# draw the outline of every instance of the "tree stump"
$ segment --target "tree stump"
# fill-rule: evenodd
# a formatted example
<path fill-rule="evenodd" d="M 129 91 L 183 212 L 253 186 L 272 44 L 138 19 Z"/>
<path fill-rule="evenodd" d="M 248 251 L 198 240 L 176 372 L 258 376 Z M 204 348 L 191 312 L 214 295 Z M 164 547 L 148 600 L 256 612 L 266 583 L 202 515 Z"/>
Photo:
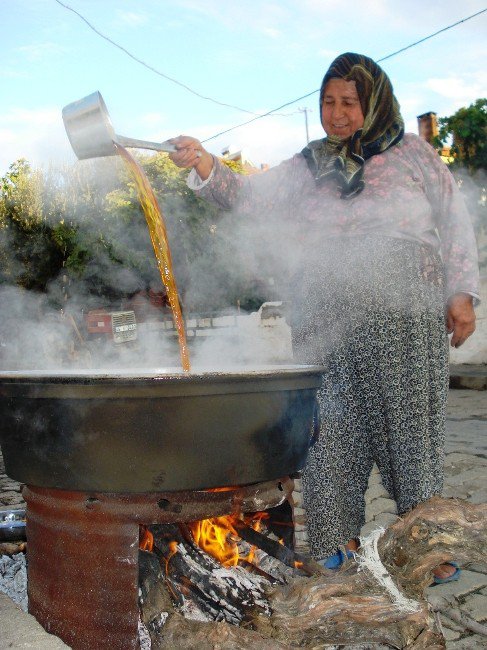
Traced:
<path fill-rule="evenodd" d="M 225 598 L 232 594 L 230 609 L 239 621 L 239 625 L 233 625 L 227 620 L 218 622 L 210 610 L 206 620 L 190 620 L 178 613 L 185 610 L 181 602 L 190 591 L 191 576 L 183 576 L 183 589 L 178 592 L 179 605 L 170 606 L 165 571 L 161 568 L 158 578 L 145 579 L 145 602 L 142 606 L 142 619 L 150 631 L 153 648 L 216 650 L 280 650 L 296 648 L 316 649 L 336 645 L 373 644 L 374 648 L 397 648 L 411 650 L 440 650 L 446 646 L 433 611 L 424 596 L 424 589 L 432 582 L 432 570 L 442 562 L 454 560 L 461 562 L 487 562 L 487 504 L 474 505 L 461 500 L 436 497 L 418 506 L 384 531 L 362 540 L 362 548 L 355 559 L 348 560 L 338 572 L 320 572 L 309 577 L 285 574 L 286 585 L 282 580 L 268 580 L 260 576 L 229 592 L 227 586 L 220 588 L 202 573 L 198 579 L 205 585 L 209 579 L 213 590 L 211 610 L 223 611 L 225 607 L 218 604 L 218 594 Z M 205 559 L 202 563 L 206 571 L 211 571 L 211 562 Z M 158 602 L 159 610 L 149 603 Z"/>

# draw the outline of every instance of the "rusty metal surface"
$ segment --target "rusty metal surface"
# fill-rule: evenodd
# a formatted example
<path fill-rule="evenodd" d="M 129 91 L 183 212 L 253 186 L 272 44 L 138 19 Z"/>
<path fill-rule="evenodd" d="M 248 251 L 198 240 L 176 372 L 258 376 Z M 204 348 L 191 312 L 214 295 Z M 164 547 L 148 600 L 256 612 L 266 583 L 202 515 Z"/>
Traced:
<path fill-rule="evenodd" d="M 80 508 L 78 501 L 59 500 L 44 493 L 40 499 L 27 490 L 25 496 L 27 503 L 28 575 L 29 610 L 48 632 L 56 634 L 75 650 L 92 650 L 96 648 L 109 648 L 115 650 L 130 650 L 138 648 L 137 628 L 138 614 L 138 546 L 139 526 L 134 522 L 124 522 L 118 517 L 112 518 L 105 512 L 97 515 L 86 508 Z"/>
<path fill-rule="evenodd" d="M 214 492 L 173 492 L 141 494 L 102 494 L 55 490 L 28 486 L 22 491 L 27 504 L 28 572 L 29 610 L 49 633 L 56 634 L 75 650 L 92 650 L 97 647 L 113 650 L 130 650 L 138 648 L 137 626 L 138 618 L 138 558 L 139 524 L 183 522 L 242 511 L 254 511 L 261 505 L 277 505 L 285 497 L 288 479 Z"/>
<path fill-rule="evenodd" d="M 282 487 L 287 485 L 287 477 L 277 480 L 220 491 L 192 491 L 145 493 L 106 493 L 69 491 L 28 486 L 23 489 L 23 496 L 27 503 L 48 513 L 54 500 L 59 519 L 63 512 L 82 512 L 93 528 L 103 525 L 104 519 L 145 525 L 192 521 L 239 512 L 253 512 L 279 505 L 286 498 L 286 492 Z"/>
<path fill-rule="evenodd" d="M 24 373 L 0 373 L 0 440 L 8 475 L 22 483 L 56 489 L 108 492 L 148 492 L 194 490 L 232 485 L 241 485 L 275 479 L 302 469 L 306 459 L 312 427 L 316 391 L 321 381 L 320 366 L 292 366 L 256 371 L 200 374 L 134 375 L 120 373 L 116 375 L 79 373 L 75 375 Z"/>

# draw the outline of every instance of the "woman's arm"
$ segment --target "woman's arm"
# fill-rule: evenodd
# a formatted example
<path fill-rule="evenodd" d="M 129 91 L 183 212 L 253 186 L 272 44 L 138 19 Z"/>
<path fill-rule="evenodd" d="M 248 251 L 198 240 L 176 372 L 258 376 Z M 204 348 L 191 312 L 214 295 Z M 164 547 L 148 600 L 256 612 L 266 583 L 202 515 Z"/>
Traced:
<path fill-rule="evenodd" d="M 450 343 L 452 347 L 460 347 L 471 334 L 473 334 L 476 328 L 475 324 L 476 320 L 475 312 L 473 306 L 473 296 L 463 293 L 457 293 L 449 298 L 447 305 L 446 318 L 447 333 L 452 334 Z"/>
<path fill-rule="evenodd" d="M 205 150 L 197 139 L 187 136 L 181 136 L 170 141 L 177 147 L 177 152 L 171 153 L 169 157 L 178 167 L 193 168 L 202 182 L 200 187 L 189 177 L 188 184 L 202 198 L 227 211 L 235 209 L 242 216 L 246 216 L 258 223 L 261 219 L 271 222 L 274 215 L 281 224 L 296 217 L 296 209 L 301 197 L 304 181 L 303 174 L 306 178 L 309 173 L 303 160 L 297 155 L 262 173 L 246 174 L 234 173 L 231 169 Z"/>
<path fill-rule="evenodd" d="M 194 168 L 198 175 L 202 180 L 206 180 L 209 176 L 213 168 L 213 156 L 205 150 L 201 143 L 195 138 L 188 136 L 180 136 L 169 141 L 176 146 L 177 152 L 169 154 L 169 158 L 180 168 Z"/>
<path fill-rule="evenodd" d="M 452 347 L 459 347 L 475 330 L 474 296 L 479 295 L 479 274 L 476 242 L 472 222 L 465 203 L 454 178 L 435 150 L 425 142 L 417 138 L 416 143 L 425 181 L 426 190 L 433 212 L 441 244 L 441 251 L 446 273 L 446 317 L 447 331 L 452 334 L 451 343 Z"/>

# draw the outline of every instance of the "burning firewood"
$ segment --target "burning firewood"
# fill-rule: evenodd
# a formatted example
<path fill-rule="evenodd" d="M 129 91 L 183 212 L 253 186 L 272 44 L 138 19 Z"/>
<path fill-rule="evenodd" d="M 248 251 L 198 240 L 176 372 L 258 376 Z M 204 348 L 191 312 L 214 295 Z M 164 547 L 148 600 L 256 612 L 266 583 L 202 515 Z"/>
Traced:
<path fill-rule="evenodd" d="M 243 540 L 258 547 L 273 557 L 290 567 L 300 569 L 308 575 L 321 574 L 325 574 L 330 573 L 315 561 L 309 558 L 295 552 L 291 549 L 258 532 L 242 522 L 236 522 L 235 526 L 238 533 Z"/>
<path fill-rule="evenodd" d="M 385 531 L 377 532 L 363 540 L 363 548 L 355 560 L 349 560 L 339 572 L 318 573 L 309 577 L 288 574 L 287 584 L 279 584 L 251 574 L 243 589 L 236 588 L 236 576 L 232 589 L 215 587 L 207 573 L 213 563 L 222 574 L 215 561 L 192 547 L 180 532 L 170 531 L 179 539 L 177 552 L 168 562 L 174 564 L 173 579 L 179 582 L 180 605 L 178 613 L 170 603 L 171 597 L 158 595 L 163 610 L 145 604 L 142 608 L 144 621 L 150 630 L 154 648 L 199 648 L 203 650 L 221 647 L 238 650 L 301 648 L 322 648 L 328 645 L 371 644 L 410 650 L 438 650 L 446 646 L 432 608 L 424 598 L 424 588 L 431 583 L 432 570 L 442 562 L 454 559 L 465 562 L 487 561 L 487 504 L 475 505 L 456 499 L 434 498 L 417 507 Z M 181 603 L 194 594 L 194 583 L 199 584 L 198 607 L 187 613 Z M 205 605 L 207 618 L 196 614 L 210 583 L 212 587 L 211 605 Z M 168 579 L 160 568 L 159 592 Z M 239 575 L 243 568 L 225 569 Z M 241 530 L 245 536 L 249 530 L 242 524 Z M 253 544 L 259 539 L 258 535 L 252 538 Z M 228 597 L 231 605 L 223 604 Z"/>

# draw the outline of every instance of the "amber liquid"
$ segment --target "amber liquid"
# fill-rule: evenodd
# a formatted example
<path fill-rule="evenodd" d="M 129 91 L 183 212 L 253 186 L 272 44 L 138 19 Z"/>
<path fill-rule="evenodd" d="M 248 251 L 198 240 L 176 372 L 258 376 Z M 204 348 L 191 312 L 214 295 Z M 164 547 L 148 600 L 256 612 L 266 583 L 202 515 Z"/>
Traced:
<path fill-rule="evenodd" d="M 176 284 L 174 277 L 171 256 L 164 219 L 156 197 L 142 168 L 126 149 L 119 144 L 115 144 L 116 149 L 127 164 L 133 175 L 135 180 L 139 197 L 147 223 L 161 278 L 166 290 L 173 317 L 174 324 L 178 335 L 181 363 L 184 371 L 190 372 L 190 365 L 185 330 Z"/>

